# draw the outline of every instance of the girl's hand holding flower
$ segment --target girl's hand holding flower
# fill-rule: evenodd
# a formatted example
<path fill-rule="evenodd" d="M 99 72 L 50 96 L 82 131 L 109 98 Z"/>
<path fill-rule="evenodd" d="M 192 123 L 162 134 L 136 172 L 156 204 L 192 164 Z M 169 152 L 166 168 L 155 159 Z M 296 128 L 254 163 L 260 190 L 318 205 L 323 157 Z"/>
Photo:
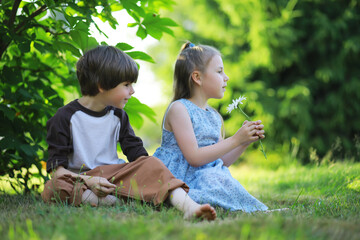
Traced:
<path fill-rule="evenodd" d="M 256 124 L 255 129 L 259 131 L 257 131 L 254 134 L 255 137 L 256 135 L 256 139 L 252 138 L 250 142 L 247 142 L 247 144 L 249 144 L 258 140 L 260 140 L 260 145 L 261 149 L 260 150 L 263 154 L 266 160 L 267 160 L 267 157 L 262 144 L 261 139 L 264 139 L 265 137 L 264 133 L 265 133 L 264 129 L 263 131 L 264 125 L 261 124 L 261 120 L 259 120 L 252 123 Z M 244 103 L 241 102 L 247 99 L 245 98 L 247 97 L 241 96 L 237 99 L 233 99 L 232 103 L 228 105 L 227 110 L 228 113 L 230 113 L 235 109 L 239 109 L 242 113 L 248 120 L 245 120 L 243 124 L 243 127 L 247 125 L 250 121 L 250 117 L 245 113 L 239 105 Z"/>

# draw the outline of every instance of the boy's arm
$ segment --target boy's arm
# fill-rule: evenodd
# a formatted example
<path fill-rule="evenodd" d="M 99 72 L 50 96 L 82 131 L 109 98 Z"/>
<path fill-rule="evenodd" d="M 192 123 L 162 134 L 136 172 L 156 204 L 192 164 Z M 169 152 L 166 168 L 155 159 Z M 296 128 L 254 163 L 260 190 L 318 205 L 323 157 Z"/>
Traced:
<path fill-rule="evenodd" d="M 74 178 L 78 178 L 82 179 L 85 183 L 91 190 L 93 192 L 99 197 L 104 197 L 111 193 L 115 191 L 116 187 L 116 185 L 111 183 L 105 178 L 97 176 L 92 176 L 76 174 L 66 169 L 62 166 L 58 166 L 52 173 L 52 178 L 57 178 L 65 175 L 69 175 L 73 177 Z"/>
<path fill-rule="evenodd" d="M 46 126 L 47 128 L 47 136 L 46 140 L 48 145 L 48 149 L 47 172 L 51 173 L 52 170 L 57 169 L 58 166 L 62 166 L 67 169 L 68 165 L 68 155 L 74 150 L 71 143 L 70 124 L 70 120 L 68 120 L 66 116 L 66 112 L 60 109 L 53 117 L 49 119 Z"/>
<path fill-rule="evenodd" d="M 134 132 L 129 122 L 129 120 L 128 116 L 125 111 L 117 109 L 119 111 L 115 112 L 120 119 L 121 124 L 119 140 L 123 153 L 127 156 L 129 162 L 135 161 L 138 158 L 142 156 L 148 156 L 148 154 L 143 145 L 141 138 L 137 137 Z"/>
<path fill-rule="evenodd" d="M 65 175 L 69 175 L 75 178 L 81 178 L 90 189 L 99 197 L 104 197 L 114 191 L 116 186 L 108 181 L 106 178 L 95 176 L 90 176 L 77 174 L 70 171 L 66 169 L 68 166 L 68 155 L 73 152 L 73 148 L 71 132 L 70 125 L 70 119 L 73 113 L 72 109 L 67 106 L 67 107 L 59 109 L 59 110 L 47 123 L 47 136 L 48 150 L 49 158 L 47 162 L 47 171 L 52 173 L 52 177 L 55 178 L 60 177 Z"/>

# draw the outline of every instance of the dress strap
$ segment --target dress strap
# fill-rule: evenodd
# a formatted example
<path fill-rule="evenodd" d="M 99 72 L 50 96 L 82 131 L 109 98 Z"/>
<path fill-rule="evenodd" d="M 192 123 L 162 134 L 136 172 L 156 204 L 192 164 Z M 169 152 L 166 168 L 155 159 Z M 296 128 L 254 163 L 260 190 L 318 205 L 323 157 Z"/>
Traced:
<path fill-rule="evenodd" d="M 165 129 L 165 125 L 164 127 L 166 117 L 169 110 L 172 105 L 175 101 L 174 101 L 170 103 L 167 108 L 164 115 L 162 123 L 162 129 L 164 129 L 168 131 L 169 130 Z"/>

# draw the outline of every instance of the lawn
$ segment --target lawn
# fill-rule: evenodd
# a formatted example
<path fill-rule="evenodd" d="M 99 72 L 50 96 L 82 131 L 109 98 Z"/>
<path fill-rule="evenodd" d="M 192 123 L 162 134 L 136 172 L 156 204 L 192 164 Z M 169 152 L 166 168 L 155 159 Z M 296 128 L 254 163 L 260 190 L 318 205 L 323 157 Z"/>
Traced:
<path fill-rule="evenodd" d="M 285 212 L 263 213 L 229 213 L 218 209 L 218 219 L 212 222 L 184 221 L 181 213 L 171 208 L 163 207 L 157 210 L 149 206 L 137 202 L 133 202 L 113 207 L 103 207 L 93 208 L 89 206 L 85 206 L 78 208 L 60 205 L 47 205 L 41 202 L 39 195 L 35 194 L 29 196 L 0 194 L 0 235 L 2 239 L 137 239 L 277 239 L 360 239 L 360 163 L 337 163 L 320 166 L 301 166 L 295 165 L 273 169 L 244 165 L 230 168 L 234 177 L 238 179 L 247 190 L 271 208 L 280 208 L 287 207 L 291 209 Z"/>

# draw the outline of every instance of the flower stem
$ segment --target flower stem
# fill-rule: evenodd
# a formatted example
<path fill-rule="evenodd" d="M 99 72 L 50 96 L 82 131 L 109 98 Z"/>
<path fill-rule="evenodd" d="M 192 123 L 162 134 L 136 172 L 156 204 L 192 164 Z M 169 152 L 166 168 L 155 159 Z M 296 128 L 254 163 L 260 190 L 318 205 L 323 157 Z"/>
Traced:
<path fill-rule="evenodd" d="M 267 157 L 265 151 L 263 147 L 262 141 L 261 140 L 259 136 L 260 147 L 262 148 L 260 150 L 263 154 L 266 160 L 267 160 Z M 250 117 L 244 112 L 240 106 L 237 108 L 240 109 L 240 110 L 245 117 L 246 117 L 248 121 L 251 121 Z"/>
<path fill-rule="evenodd" d="M 239 110 L 240 108 L 240 110 L 244 115 L 247 119 L 249 121 L 251 121 L 250 117 L 243 111 L 241 107 L 238 107 Z"/>
<path fill-rule="evenodd" d="M 265 152 L 263 146 L 261 139 L 259 140 L 260 142 L 261 150 L 260 150 L 263 154 L 266 160 L 267 160 L 267 157 Z"/>

